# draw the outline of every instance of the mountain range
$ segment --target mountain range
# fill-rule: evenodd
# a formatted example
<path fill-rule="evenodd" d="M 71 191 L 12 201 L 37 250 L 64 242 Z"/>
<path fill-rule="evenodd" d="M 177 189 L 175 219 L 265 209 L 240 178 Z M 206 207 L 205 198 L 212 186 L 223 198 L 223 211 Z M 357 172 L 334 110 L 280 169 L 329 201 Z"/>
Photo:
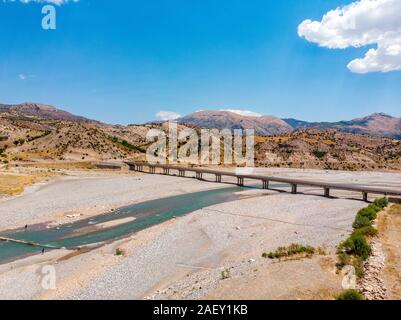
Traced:
<path fill-rule="evenodd" d="M 23 103 L 15 105 L 0 104 L 0 114 L 7 114 L 11 117 L 27 118 L 28 119 L 50 120 L 73 121 L 79 123 L 83 123 L 96 122 L 98 121 L 91 120 L 84 117 L 75 115 L 68 112 L 49 105 L 34 103 Z"/>
<path fill-rule="evenodd" d="M 393 138 L 401 138 L 400 119 L 383 114 L 376 114 L 360 119 L 329 123 L 313 123 L 291 119 L 281 119 L 271 116 L 256 117 L 227 111 L 203 111 L 178 119 L 180 130 L 189 127 L 196 129 L 207 128 L 256 129 L 255 148 L 256 166 L 358 170 L 401 170 L 401 141 Z M 164 122 L 133 125 L 112 125 L 75 115 L 48 105 L 32 103 L 25 103 L 18 105 L 0 105 L 0 163 L 34 161 L 103 161 L 110 160 L 145 159 L 145 152 L 148 146 L 146 135 L 150 129 L 168 130 L 168 125 Z"/>
<path fill-rule="evenodd" d="M 310 122 L 293 119 L 282 119 L 272 116 L 247 116 L 227 111 L 200 111 L 178 119 L 177 121 L 184 124 L 190 124 L 204 128 L 214 128 L 221 129 L 225 128 L 232 129 L 254 129 L 256 135 L 267 136 L 281 134 L 302 129 L 319 129 L 324 130 L 331 129 L 343 132 L 401 139 L 401 118 L 397 118 L 383 113 L 376 113 L 366 117 L 348 121 L 330 122 Z"/>
<path fill-rule="evenodd" d="M 278 135 L 301 129 L 319 129 L 324 130 L 331 129 L 343 132 L 401 139 L 401 118 L 393 117 L 383 113 L 375 113 L 365 117 L 347 121 L 331 122 L 309 122 L 291 118 L 283 119 L 273 116 L 252 116 L 240 114 L 229 111 L 199 111 L 177 119 L 178 123 L 188 124 L 202 128 L 231 129 L 254 129 L 256 134 L 262 136 Z M 101 123 L 98 121 L 94 120 L 72 114 L 68 112 L 49 105 L 34 103 L 24 103 L 22 104 L 12 105 L 0 104 L 0 115 L 5 114 L 12 118 L 17 119 L 41 120 L 70 121 L 77 123 Z"/>

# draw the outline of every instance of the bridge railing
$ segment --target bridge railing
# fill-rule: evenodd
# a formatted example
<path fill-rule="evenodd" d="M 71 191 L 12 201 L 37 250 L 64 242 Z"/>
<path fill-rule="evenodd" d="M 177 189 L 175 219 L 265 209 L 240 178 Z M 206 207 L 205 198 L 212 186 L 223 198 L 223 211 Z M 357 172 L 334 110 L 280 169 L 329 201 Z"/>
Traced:
<path fill-rule="evenodd" d="M 297 193 L 297 187 L 300 186 L 316 187 L 324 189 L 324 195 L 329 198 L 330 194 L 330 190 L 339 190 L 357 192 L 361 192 L 363 196 L 363 200 L 368 201 L 368 194 L 378 194 L 388 196 L 401 196 L 401 190 L 396 190 L 387 188 L 373 187 L 349 184 L 331 183 L 319 181 L 314 181 L 273 176 L 269 176 L 256 174 L 240 174 L 232 172 L 220 170 L 216 170 L 192 167 L 187 167 L 175 165 L 161 164 L 151 164 L 144 162 L 125 162 L 130 168 L 130 170 L 139 171 L 143 171 L 144 166 L 148 168 L 150 173 L 156 173 L 156 168 L 163 169 L 163 174 L 169 174 L 169 170 L 176 170 L 179 172 L 179 176 L 184 177 L 186 172 L 191 172 L 196 173 L 196 178 L 201 179 L 203 174 L 216 175 L 216 182 L 222 182 L 221 176 L 233 177 L 237 178 L 237 185 L 244 185 L 244 179 L 258 180 L 263 182 L 263 188 L 268 189 L 270 182 L 282 183 L 291 185 L 292 193 Z"/>

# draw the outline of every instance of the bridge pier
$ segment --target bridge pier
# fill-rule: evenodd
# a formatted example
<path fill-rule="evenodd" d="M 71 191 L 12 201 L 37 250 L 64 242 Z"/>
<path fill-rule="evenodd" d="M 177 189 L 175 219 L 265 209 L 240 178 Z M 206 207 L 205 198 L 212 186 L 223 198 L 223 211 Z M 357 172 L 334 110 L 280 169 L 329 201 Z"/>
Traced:
<path fill-rule="evenodd" d="M 186 177 L 186 171 L 196 173 L 196 179 L 202 179 L 202 174 L 215 175 L 216 182 L 222 182 L 222 177 L 232 177 L 233 179 L 237 178 L 237 186 L 244 186 L 244 178 L 257 181 L 262 181 L 263 189 L 269 189 L 269 185 L 270 181 L 274 181 L 278 183 L 284 183 L 287 187 L 291 186 L 290 191 L 292 194 L 296 194 L 298 185 L 322 189 L 323 193 L 322 196 L 329 197 L 331 190 L 341 190 L 355 193 L 359 193 L 362 197 L 363 201 L 368 201 L 370 194 L 374 195 L 378 194 L 386 196 L 390 196 L 401 197 L 401 191 L 398 189 L 391 189 L 379 187 L 369 187 L 361 185 L 344 184 L 316 181 L 312 181 L 287 178 L 273 177 L 262 175 L 255 175 L 251 174 L 247 175 L 239 174 L 217 170 L 188 167 L 181 167 L 174 165 L 155 164 L 144 162 L 124 162 L 129 166 L 129 170 L 144 173 L 156 173 L 160 169 L 165 175 L 169 175 L 172 170 L 181 177 Z"/>
<path fill-rule="evenodd" d="M 368 202 L 368 193 L 367 192 L 363 192 L 363 201 Z"/>

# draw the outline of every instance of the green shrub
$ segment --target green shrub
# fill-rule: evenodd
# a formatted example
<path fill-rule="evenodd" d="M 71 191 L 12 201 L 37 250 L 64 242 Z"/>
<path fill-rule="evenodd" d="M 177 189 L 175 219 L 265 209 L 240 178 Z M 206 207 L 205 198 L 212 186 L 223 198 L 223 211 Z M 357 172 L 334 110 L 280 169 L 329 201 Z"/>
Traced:
<path fill-rule="evenodd" d="M 347 290 L 336 296 L 336 300 L 365 300 L 365 298 L 360 292 L 356 290 L 350 289 L 351 290 Z"/>
<path fill-rule="evenodd" d="M 116 251 L 115 255 L 117 256 L 121 256 L 125 255 L 125 251 L 123 249 L 119 248 L 117 248 Z"/>
<path fill-rule="evenodd" d="M 355 256 L 349 254 L 345 252 L 342 252 L 338 253 L 338 261 L 336 264 L 337 272 L 339 273 L 344 267 L 348 265 L 352 265 L 355 269 L 355 274 L 356 272 L 357 277 L 361 278 L 362 277 L 364 273 L 363 262 L 364 262 L 362 258 Z"/>
<path fill-rule="evenodd" d="M 353 233 L 353 235 L 357 235 L 357 234 L 365 236 L 372 237 L 376 236 L 378 231 L 372 226 L 366 226 L 355 230 Z"/>
<path fill-rule="evenodd" d="M 372 251 L 371 247 L 364 236 L 360 234 L 354 234 L 349 237 L 342 245 L 342 246 L 348 254 L 352 254 L 357 256 L 365 260 L 368 258 Z"/>
<path fill-rule="evenodd" d="M 230 270 L 228 269 L 224 269 L 226 270 L 221 271 L 221 280 L 224 280 L 230 278 Z"/>
<path fill-rule="evenodd" d="M 262 257 L 267 258 L 273 259 L 275 258 L 277 259 L 285 257 L 289 257 L 300 254 L 305 254 L 306 256 L 310 256 L 314 254 L 316 251 L 316 249 L 310 246 L 305 246 L 298 244 L 291 244 L 290 246 L 286 247 L 279 247 L 275 252 L 265 253 L 262 254 Z"/>
<path fill-rule="evenodd" d="M 358 278 L 362 278 L 364 274 L 364 260 L 360 257 L 353 257 L 352 266 L 354 267 L 356 275 Z"/>
<path fill-rule="evenodd" d="M 125 140 L 120 140 L 118 137 L 114 136 L 109 138 L 115 143 L 117 143 L 132 151 L 134 150 L 142 153 L 146 153 L 146 150 L 138 146 L 132 144 Z"/>
<path fill-rule="evenodd" d="M 377 217 L 377 213 L 381 211 L 382 210 L 381 208 L 376 206 L 377 205 L 369 205 L 368 207 L 361 209 L 357 214 L 367 218 L 372 221 L 376 219 Z"/>
<path fill-rule="evenodd" d="M 372 249 L 366 238 L 367 237 L 372 237 L 377 235 L 377 230 L 372 226 L 372 222 L 377 218 L 377 213 L 381 211 L 384 207 L 388 205 L 388 201 L 386 198 L 377 199 L 375 202 L 367 207 L 360 210 L 359 211 L 354 221 L 353 225 L 354 231 L 349 238 L 340 244 L 337 250 L 338 261 L 337 265 L 338 271 L 346 265 L 353 265 L 356 271 L 357 277 L 362 277 L 364 272 L 363 263 L 371 254 Z"/>
<path fill-rule="evenodd" d="M 369 218 L 358 214 L 355 219 L 355 220 L 353 224 L 353 228 L 356 229 L 362 228 L 365 227 L 372 226 L 372 223 L 370 219 Z"/>
<path fill-rule="evenodd" d="M 351 260 L 351 256 L 345 252 L 339 251 L 338 254 L 338 258 L 339 260 L 337 264 L 336 265 L 339 270 L 343 268 L 344 266 L 349 265 Z"/>
<path fill-rule="evenodd" d="M 326 156 L 327 152 L 318 150 L 317 150 L 313 152 L 314 156 L 320 159 L 324 158 Z"/>
<path fill-rule="evenodd" d="M 383 209 L 387 207 L 389 203 L 388 199 L 385 197 L 377 199 L 376 199 L 373 204 Z"/>

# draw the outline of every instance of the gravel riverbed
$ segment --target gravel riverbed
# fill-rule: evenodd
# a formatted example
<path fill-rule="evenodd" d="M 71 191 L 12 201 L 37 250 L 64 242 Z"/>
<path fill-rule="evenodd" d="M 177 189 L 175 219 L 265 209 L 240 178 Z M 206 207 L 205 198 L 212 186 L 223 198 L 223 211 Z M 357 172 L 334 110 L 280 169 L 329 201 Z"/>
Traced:
<path fill-rule="evenodd" d="M 301 194 L 294 195 L 273 190 L 251 189 L 241 192 L 249 198 L 212 206 L 148 229 L 92 251 L 63 258 L 71 252 L 54 252 L 41 258 L 31 257 L 24 260 L 0 266 L 0 291 L 3 298 L 48 299 L 139 299 L 156 297 L 163 298 L 204 298 L 211 294 L 215 298 L 221 283 L 220 272 L 232 268 L 234 277 L 248 277 L 251 269 L 268 270 L 270 262 L 260 257 L 262 253 L 293 243 L 323 247 L 330 253 L 352 230 L 351 226 L 357 211 L 367 204 L 356 200 L 354 195 L 347 193 L 336 193 L 340 198 L 328 199 L 314 194 L 322 191 L 311 188 L 300 188 Z M 94 214 L 125 205 L 173 195 L 225 187 L 227 185 L 169 176 L 128 174 L 111 176 L 62 178 L 23 195 L 0 204 L 0 230 L 36 223 L 63 220 L 67 213 L 76 212 Z M 41 287 L 41 268 L 47 264 L 53 265 L 57 273 L 57 290 L 46 290 Z M 378 183 L 378 175 L 355 173 L 354 178 L 365 183 Z M 330 179 L 340 182 L 351 179 L 351 173 L 330 173 Z M 326 276 L 332 281 L 337 281 L 334 271 L 323 271 L 316 269 L 322 282 Z M 283 174 L 306 177 L 309 173 L 303 170 L 295 174 L 284 170 Z M 125 256 L 119 257 L 114 256 L 116 247 L 124 248 Z M 400 177 L 394 174 L 390 184 L 395 185 Z M 319 172 L 312 171 L 310 176 L 315 179 Z M 259 298 L 275 298 L 274 289 L 269 296 Z M 319 179 L 324 179 L 326 173 L 321 170 Z M 289 280 L 292 271 L 287 269 Z M 289 284 L 283 283 L 280 290 Z M 196 286 L 201 280 L 202 286 Z"/>

